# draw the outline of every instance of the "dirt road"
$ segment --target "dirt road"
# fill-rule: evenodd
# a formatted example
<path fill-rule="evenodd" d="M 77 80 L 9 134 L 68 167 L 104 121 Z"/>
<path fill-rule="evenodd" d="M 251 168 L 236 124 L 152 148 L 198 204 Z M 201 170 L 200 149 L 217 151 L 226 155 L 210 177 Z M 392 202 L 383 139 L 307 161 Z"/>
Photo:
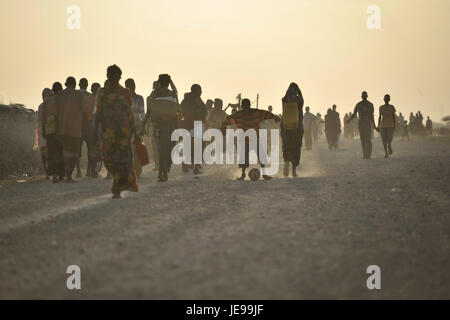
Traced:
<path fill-rule="evenodd" d="M 137 194 L 126 193 L 123 200 L 110 200 L 110 180 L 103 179 L 95 180 L 83 179 L 76 184 L 54 184 L 44 181 L 20 183 L 0 182 L 0 298 L 69 298 L 229 299 L 396 298 L 450 298 L 450 141 L 439 138 L 417 138 L 408 142 L 394 141 L 395 153 L 393 159 L 384 159 L 380 140 L 374 140 L 374 160 L 361 160 L 359 140 L 342 141 L 340 150 L 330 152 L 321 141 L 312 151 L 303 151 L 301 170 L 297 179 L 276 177 L 271 181 L 241 182 L 231 180 L 238 175 L 237 167 L 217 166 L 207 167 L 199 180 L 175 167 L 168 183 L 156 184 L 156 174 L 147 168 Z M 369 291 L 366 286 L 366 267 L 374 264 L 381 267 L 381 290 Z M 81 291 L 66 289 L 66 267 L 77 264 L 81 269 Z"/>

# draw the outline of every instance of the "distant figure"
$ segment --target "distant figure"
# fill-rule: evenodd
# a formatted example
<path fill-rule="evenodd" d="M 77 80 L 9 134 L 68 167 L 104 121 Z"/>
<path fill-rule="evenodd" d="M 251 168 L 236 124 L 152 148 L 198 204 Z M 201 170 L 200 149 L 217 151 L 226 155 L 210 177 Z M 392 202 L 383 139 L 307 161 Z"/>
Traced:
<path fill-rule="evenodd" d="M 428 136 L 432 136 L 433 134 L 433 125 L 431 120 L 429 116 L 427 117 L 426 126 L 427 134 Z"/>
<path fill-rule="evenodd" d="M 282 103 L 288 103 L 293 102 L 297 104 L 298 110 L 298 128 L 290 130 L 285 129 L 282 121 L 280 126 L 283 148 L 284 168 L 283 172 L 285 177 L 289 175 L 289 162 L 292 163 L 292 176 L 297 177 L 296 169 L 300 162 L 302 142 L 304 132 L 303 125 L 303 108 L 304 100 L 299 86 L 293 82 L 289 86 L 284 97 L 282 99 Z"/>
<path fill-rule="evenodd" d="M 344 116 L 343 120 L 344 130 L 344 139 L 348 139 L 350 136 L 350 130 L 349 130 L 351 125 L 348 122 L 349 118 L 350 120 L 351 115 L 346 113 Z"/>
<path fill-rule="evenodd" d="M 418 127 L 417 119 L 414 115 L 412 111 L 410 114 L 409 121 L 409 128 L 411 129 L 411 133 L 414 134 L 418 133 L 417 132 L 416 128 Z"/>
<path fill-rule="evenodd" d="M 321 137 L 322 135 L 322 125 L 324 122 L 325 121 L 321 118 L 321 114 L 319 113 L 316 114 L 316 119 L 313 123 L 312 126 L 312 130 L 313 140 L 316 144 L 318 141 L 320 136 Z"/>
<path fill-rule="evenodd" d="M 367 100 L 368 96 L 367 92 L 365 90 L 362 94 L 362 101 L 358 102 L 355 107 L 352 115 L 348 121 L 349 123 L 358 113 L 359 117 L 359 125 L 358 123 L 359 132 L 362 148 L 363 155 L 362 159 L 370 159 L 372 151 L 372 147 L 371 134 L 372 128 L 375 128 L 374 115 L 374 107 L 372 103 Z"/>
<path fill-rule="evenodd" d="M 194 164 L 194 154 L 195 156 L 194 147 L 194 140 L 197 139 L 203 140 L 202 136 L 199 137 L 195 136 L 194 127 L 194 122 L 199 120 L 202 124 L 202 132 L 206 131 L 205 130 L 205 122 L 207 114 L 207 108 L 205 104 L 201 98 L 202 92 L 201 86 L 197 84 L 191 85 L 191 92 L 187 93 L 184 98 L 180 105 L 181 109 L 184 119 L 181 123 L 181 127 L 189 131 L 191 135 L 191 162 L 193 166 L 193 174 L 201 174 L 200 169 L 200 164 Z M 189 168 L 187 164 L 183 163 L 182 168 L 184 172 L 188 172 Z"/>
<path fill-rule="evenodd" d="M 206 117 L 206 121 L 209 117 L 209 116 L 213 109 L 214 103 L 214 101 L 210 99 L 207 99 L 206 103 L 205 104 L 207 112 Z M 208 126 L 208 125 L 205 121 L 205 126 L 209 127 Z"/>
<path fill-rule="evenodd" d="M 227 114 L 222 108 L 223 108 L 223 102 L 221 99 L 217 98 L 214 101 L 214 107 L 210 113 L 208 118 L 209 128 L 221 129 L 222 124 L 228 115 Z"/>
<path fill-rule="evenodd" d="M 421 128 L 422 126 L 423 128 L 423 115 L 422 115 L 420 110 L 419 110 L 416 116 L 418 122 Z"/>
<path fill-rule="evenodd" d="M 359 118 L 357 114 L 351 121 L 350 119 L 353 113 L 349 112 L 349 119 L 350 127 L 349 131 L 350 135 L 350 139 L 354 139 L 359 133 L 358 126 L 359 122 Z"/>
<path fill-rule="evenodd" d="M 394 106 L 389 104 L 390 100 L 390 94 L 385 94 L 384 99 L 385 105 L 380 106 L 379 110 L 378 129 L 380 131 L 383 145 L 385 152 L 385 158 L 389 158 L 389 157 L 393 152 L 392 145 L 393 136 L 396 129 L 396 115 L 395 117 L 396 110 Z"/>
<path fill-rule="evenodd" d="M 102 137 L 102 148 L 103 160 L 106 168 L 113 178 L 113 185 L 111 190 L 113 194 L 113 199 L 117 199 L 121 198 L 121 192 L 126 190 L 137 192 L 136 176 L 133 166 L 132 143 L 132 137 L 136 141 L 140 141 L 140 137 L 135 130 L 134 117 L 131 107 L 132 103 L 130 91 L 119 84 L 122 73 L 121 69 L 117 65 L 113 65 L 107 68 L 107 76 L 108 82 L 106 86 L 98 91 L 97 96 L 96 123 L 96 130 L 101 127 Z"/>
<path fill-rule="evenodd" d="M 340 119 L 340 115 L 338 111 L 337 113 L 337 106 L 335 105 L 332 106 L 332 111 L 336 118 L 339 119 Z"/>
<path fill-rule="evenodd" d="M 72 173 L 76 163 L 80 155 L 81 142 L 83 134 L 83 121 L 85 113 L 84 95 L 81 92 L 75 89 L 76 85 L 76 80 L 72 77 L 68 77 L 65 84 L 66 88 L 56 94 L 55 99 L 57 120 L 56 125 L 58 138 L 62 144 L 63 152 L 64 167 L 66 182 L 71 183 L 75 182 L 72 178 Z"/>
<path fill-rule="evenodd" d="M 88 169 L 87 176 L 94 178 L 98 178 L 101 168 L 102 161 L 100 149 L 100 131 L 95 132 L 95 118 L 97 98 L 97 93 L 101 87 L 99 83 L 93 83 L 91 86 L 91 96 L 87 97 L 88 105 L 87 118 L 88 118 L 90 130 L 88 148 Z"/>
<path fill-rule="evenodd" d="M 338 148 L 339 140 L 341 132 L 341 125 L 340 116 L 339 112 L 336 111 L 337 107 L 338 106 L 334 105 L 332 107 L 332 113 L 334 117 L 335 124 L 337 129 L 337 135 L 335 139 L 335 149 L 337 149 Z"/>
<path fill-rule="evenodd" d="M 46 138 L 43 118 L 44 108 L 44 103 L 54 94 L 52 90 L 48 88 L 45 88 L 42 93 L 42 100 L 43 102 L 39 105 L 37 115 L 35 132 L 36 138 L 36 145 L 39 149 L 44 170 L 46 175 L 46 179 L 49 179 L 51 172 L 50 174 L 48 163 L 49 165 L 49 156 L 47 142 Z"/>
<path fill-rule="evenodd" d="M 147 132 L 147 136 L 149 136 L 151 141 L 151 155 L 154 162 L 154 166 L 153 171 L 159 171 L 159 159 L 158 142 L 158 138 L 156 134 L 155 133 L 154 127 L 151 120 L 150 122 L 149 122 L 146 122 L 146 127 L 142 127 L 141 130 L 144 132 L 142 133 Z M 159 86 L 158 81 L 154 81 L 151 94 L 148 96 L 146 101 L 147 105 L 147 113 L 149 110 L 152 96 Z"/>
<path fill-rule="evenodd" d="M 397 115 L 396 116 L 396 129 L 394 133 L 394 136 L 397 137 L 401 137 L 403 133 L 404 119 L 404 118 L 401 112 Z"/>
<path fill-rule="evenodd" d="M 311 150 L 312 148 L 312 135 L 313 125 L 316 120 L 316 117 L 310 112 L 310 108 L 307 106 L 305 109 L 306 112 L 304 113 L 303 118 L 304 137 L 305 141 L 305 150 Z"/>
<path fill-rule="evenodd" d="M 89 176 L 89 172 L 91 171 L 89 159 L 90 137 L 92 132 L 90 124 L 88 118 L 88 112 L 89 106 L 84 107 L 85 112 L 83 112 L 82 127 L 82 135 L 81 139 L 79 156 L 76 163 L 77 171 L 76 177 L 79 178 L 82 176 L 80 163 L 80 159 L 82 154 L 82 149 L 83 143 L 84 141 L 86 145 L 88 150 L 88 160 L 87 171 L 86 176 Z M 92 94 L 87 91 L 88 85 L 88 81 L 85 77 L 79 80 L 79 88 L 80 93 L 84 96 L 83 103 L 88 103 L 90 102 L 88 98 Z"/>
<path fill-rule="evenodd" d="M 131 108 L 134 118 L 134 124 L 136 128 L 136 132 L 139 133 L 142 131 L 142 122 L 145 116 L 145 105 L 143 96 L 136 93 L 136 85 L 134 79 L 130 78 L 125 81 L 125 87 L 130 90 L 131 95 L 131 99 L 132 103 Z M 136 173 L 137 177 L 140 178 L 142 171 L 142 166 L 139 160 L 137 155 L 135 146 L 132 144 L 133 152 L 133 158 L 134 166 Z"/>
<path fill-rule="evenodd" d="M 406 120 L 404 122 L 402 136 L 402 140 L 406 139 L 409 140 L 409 126 Z"/>
<path fill-rule="evenodd" d="M 327 143 L 330 150 L 339 148 L 338 147 L 338 141 L 339 135 L 341 131 L 339 118 L 337 117 L 335 112 L 330 108 L 329 108 L 326 115 L 325 116 L 325 131 Z"/>
<path fill-rule="evenodd" d="M 171 139 L 171 134 L 177 127 L 178 118 L 182 118 L 182 113 L 178 103 L 178 95 L 177 90 L 171 78 L 167 73 L 159 75 L 158 83 L 155 90 L 150 97 L 148 101 L 150 103 L 142 126 L 144 130 L 146 124 L 150 117 L 151 105 L 153 101 L 158 99 L 176 102 L 178 106 L 178 117 L 176 114 L 173 119 L 168 121 L 156 121 L 152 118 L 152 124 L 154 132 L 158 139 L 159 167 L 159 175 L 158 173 L 159 182 L 164 182 L 168 181 L 168 173 L 171 167 L 172 162 L 171 157 L 171 151 L 175 144 Z M 172 90 L 168 89 L 170 84 Z"/>
<path fill-rule="evenodd" d="M 42 104 L 42 111 L 41 118 L 43 134 L 46 140 L 48 153 L 48 172 L 53 178 L 53 183 L 57 183 L 64 180 L 63 179 L 65 175 L 63 157 L 63 150 L 62 145 L 56 134 L 56 127 L 57 117 L 55 99 L 55 95 L 62 90 L 62 86 L 59 82 L 55 82 L 52 87 L 52 95 L 47 95 Z"/>

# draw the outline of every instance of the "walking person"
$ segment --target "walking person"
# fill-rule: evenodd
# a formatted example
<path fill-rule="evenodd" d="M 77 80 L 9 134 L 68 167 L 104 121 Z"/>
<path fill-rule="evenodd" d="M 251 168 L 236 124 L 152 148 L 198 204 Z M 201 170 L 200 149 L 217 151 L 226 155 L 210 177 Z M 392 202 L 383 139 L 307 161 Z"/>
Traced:
<path fill-rule="evenodd" d="M 326 138 L 329 149 L 330 150 L 339 148 L 338 147 L 338 139 L 341 131 L 340 126 L 340 122 L 333 110 L 329 108 L 326 115 L 325 116 L 325 130 Z"/>
<path fill-rule="evenodd" d="M 249 157 L 250 151 L 255 151 L 259 159 L 259 139 L 258 132 L 262 121 L 270 119 L 273 119 L 278 122 L 281 121 L 279 117 L 266 110 L 256 109 L 251 108 L 251 103 L 249 99 L 242 99 L 242 110 L 238 111 L 232 115 L 228 116 L 222 124 L 222 133 L 226 133 L 227 126 L 232 125 L 236 126 L 237 129 L 242 129 L 244 132 L 250 129 L 256 130 L 257 139 L 256 144 L 256 150 L 253 149 L 247 136 L 245 139 L 244 156 L 244 163 L 238 165 L 242 171 L 240 177 L 236 180 L 244 180 L 246 176 L 246 170 L 249 166 Z M 267 175 L 263 175 L 263 180 L 269 180 L 273 178 Z M 260 167 L 264 167 L 263 162 Z"/>
<path fill-rule="evenodd" d="M 158 140 L 153 126 L 152 121 L 147 121 L 145 127 L 142 124 L 141 132 L 145 135 L 150 138 L 151 152 L 151 156 L 153 160 L 154 164 L 154 168 L 151 170 L 155 171 L 159 171 L 159 159 L 158 144 Z M 158 81 L 154 81 L 151 94 L 147 97 L 146 101 L 147 107 L 147 114 L 149 111 L 151 100 L 151 98 L 158 87 Z M 144 118 L 145 120 L 145 115 Z"/>
<path fill-rule="evenodd" d="M 393 105 L 389 104 L 390 100 L 390 94 L 385 94 L 384 99 L 385 105 L 380 106 L 379 111 L 378 127 L 377 130 L 380 131 L 382 141 L 385 152 L 385 158 L 389 158 L 389 155 L 393 155 L 392 142 L 394 133 L 396 129 L 396 110 Z"/>
<path fill-rule="evenodd" d="M 130 78 L 125 81 L 125 87 L 130 90 L 132 103 L 131 108 L 133 113 L 134 119 L 134 124 L 136 128 L 136 132 L 140 133 L 142 130 L 142 122 L 145 116 L 145 105 L 143 96 L 136 93 L 136 85 L 134 79 Z M 137 178 L 140 178 L 142 171 L 142 166 L 137 156 L 136 148 L 133 144 L 133 152 L 134 166 L 136 173 Z"/>
<path fill-rule="evenodd" d="M 169 74 L 161 74 L 158 79 L 158 83 L 154 91 L 148 100 L 149 104 L 148 105 L 147 112 L 142 125 L 142 136 L 144 132 L 148 119 L 152 118 L 152 123 L 153 131 L 158 141 L 159 164 L 158 168 L 159 172 L 158 174 L 159 182 L 164 182 L 168 181 L 168 174 L 172 164 L 171 155 L 171 151 L 175 144 L 171 139 L 172 132 L 177 128 L 178 118 L 183 119 L 182 113 L 178 103 L 178 95 L 177 90 Z M 157 119 L 153 116 L 151 117 L 152 109 L 153 108 L 152 104 L 160 101 L 166 101 L 177 105 L 177 112 L 171 115 L 170 119 L 160 120 Z M 172 90 L 168 89 L 170 84 Z"/>
<path fill-rule="evenodd" d="M 207 108 L 205 104 L 201 98 L 202 90 L 201 86 L 197 84 L 193 84 L 191 88 L 191 92 L 187 93 L 184 98 L 180 105 L 184 120 L 180 122 L 180 127 L 190 131 L 191 135 L 191 163 L 193 166 L 193 174 L 202 174 L 199 168 L 202 164 L 194 164 L 194 144 L 195 146 L 194 140 L 197 139 L 203 140 L 203 137 L 196 137 L 194 130 L 194 122 L 198 121 L 202 123 L 202 134 L 205 130 L 205 122 L 207 114 Z M 183 163 L 182 167 L 184 172 L 188 172 L 189 168 L 187 164 Z"/>
<path fill-rule="evenodd" d="M 54 94 L 52 90 L 48 88 L 45 88 L 42 93 L 42 98 L 43 102 L 39 105 L 37 114 L 35 132 L 35 146 L 39 148 L 40 153 L 43 166 L 47 181 L 50 176 L 49 166 L 48 168 L 49 161 L 49 157 L 47 141 L 45 137 L 45 130 L 43 124 L 44 103 Z"/>
<path fill-rule="evenodd" d="M 57 93 L 55 97 L 56 111 L 56 132 L 63 149 L 63 156 L 65 176 L 65 181 L 68 183 L 72 183 L 76 181 L 72 179 L 72 173 L 80 154 L 83 124 L 83 119 L 85 112 L 85 106 L 83 96 L 76 88 L 76 80 L 72 77 L 68 77 L 65 83 L 66 87 L 65 89 Z"/>
<path fill-rule="evenodd" d="M 362 159 L 370 159 L 372 151 L 372 147 L 371 134 L 372 128 L 376 127 L 374 120 L 374 107 L 372 103 L 367 100 L 368 96 L 367 92 L 363 91 L 361 96 L 363 101 L 358 102 L 355 107 L 353 113 L 348 121 L 348 123 L 354 118 L 358 115 L 359 117 L 359 121 L 358 126 L 362 149 Z"/>
<path fill-rule="evenodd" d="M 280 125 L 282 142 L 282 147 L 284 163 L 284 176 L 289 176 L 289 163 L 292 163 L 292 176 L 297 177 L 296 169 L 300 163 L 303 134 L 304 133 L 303 126 L 303 108 L 304 100 L 300 88 L 296 83 L 292 82 L 289 86 L 284 97 L 282 99 L 282 103 L 295 103 L 297 107 L 298 119 L 292 119 L 297 120 L 297 124 L 294 129 L 286 128 L 284 118 Z"/>
<path fill-rule="evenodd" d="M 433 136 L 433 124 L 429 116 L 427 118 L 426 125 L 427 135 L 429 136 Z"/>
<path fill-rule="evenodd" d="M 304 113 L 303 118 L 304 137 L 305 143 L 305 150 L 312 150 L 312 146 L 313 140 L 312 141 L 313 131 L 313 127 L 314 123 L 317 119 L 315 115 L 310 112 L 310 108 L 307 106 L 305 109 L 306 112 Z"/>
<path fill-rule="evenodd" d="M 97 98 L 97 93 L 101 87 L 99 83 L 93 83 L 91 86 L 91 95 L 87 99 L 87 117 L 89 126 L 88 149 L 88 171 L 86 175 L 92 178 L 98 178 L 101 168 L 102 163 L 100 145 L 100 132 L 95 130 L 95 118 Z"/>
<path fill-rule="evenodd" d="M 135 132 L 134 117 L 131 107 L 131 94 L 129 90 L 121 86 L 119 82 L 121 78 L 122 72 L 118 66 L 114 65 L 107 68 L 108 83 L 105 87 L 99 90 L 97 95 L 96 124 L 95 128 L 101 128 L 103 160 L 106 168 L 113 178 L 113 185 L 111 190 L 113 194 L 113 199 L 117 199 L 121 198 L 121 192 L 126 190 L 135 192 L 139 191 L 136 182 L 136 176 L 133 165 L 133 161 L 132 138 L 136 141 L 140 141 L 140 136 Z"/>
<path fill-rule="evenodd" d="M 63 159 L 63 148 L 56 134 L 56 112 L 55 95 L 62 90 L 62 86 L 59 82 L 55 82 L 52 87 L 52 94 L 46 97 L 42 104 L 42 114 L 41 118 L 43 134 L 46 140 L 48 153 L 48 172 L 52 177 L 54 183 L 62 182 L 65 175 Z"/>
<path fill-rule="evenodd" d="M 91 171 L 89 158 L 90 148 L 90 139 L 92 131 L 88 118 L 88 109 L 90 108 L 89 103 L 89 98 L 92 94 L 87 90 L 88 86 L 88 81 L 85 77 L 79 80 L 79 92 L 83 95 L 84 99 L 83 98 L 83 103 L 88 104 L 84 108 L 85 112 L 83 113 L 82 126 L 82 135 L 81 139 L 79 156 L 76 163 L 77 171 L 76 177 L 78 178 L 82 177 L 80 161 L 81 159 L 83 142 L 86 144 L 88 156 L 86 157 L 88 158 L 86 176 L 89 176 Z"/>

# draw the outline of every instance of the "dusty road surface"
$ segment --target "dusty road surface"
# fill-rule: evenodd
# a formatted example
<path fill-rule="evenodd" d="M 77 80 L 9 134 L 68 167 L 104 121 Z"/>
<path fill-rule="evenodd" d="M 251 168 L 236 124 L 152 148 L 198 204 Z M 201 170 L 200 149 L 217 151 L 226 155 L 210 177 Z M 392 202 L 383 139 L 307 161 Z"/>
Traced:
<path fill-rule="evenodd" d="M 361 159 L 359 140 L 342 141 L 340 151 L 328 151 L 323 141 L 312 150 L 303 152 L 303 163 L 297 179 L 276 176 L 272 181 L 232 181 L 238 174 L 236 167 L 218 166 L 206 167 L 199 180 L 175 167 L 168 183 L 156 183 L 156 175 L 149 167 L 139 182 L 141 191 L 134 194 L 126 193 L 123 200 L 111 200 L 109 191 L 111 180 L 92 180 L 84 178 L 76 184 L 54 184 L 43 181 L 20 183 L 0 182 L 0 298 L 65 298 L 234 299 L 265 299 L 360 298 L 364 299 L 393 298 L 450 298 L 450 141 L 442 138 L 416 138 L 408 142 L 394 141 L 394 158 L 384 159 L 380 140 L 374 140 L 374 159 L 367 161 Z M 66 289 L 66 267 L 77 264 L 81 269 L 81 291 Z M 368 265 L 378 265 L 381 269 L 381 290 L 369 291 L 366 286 Z"/>

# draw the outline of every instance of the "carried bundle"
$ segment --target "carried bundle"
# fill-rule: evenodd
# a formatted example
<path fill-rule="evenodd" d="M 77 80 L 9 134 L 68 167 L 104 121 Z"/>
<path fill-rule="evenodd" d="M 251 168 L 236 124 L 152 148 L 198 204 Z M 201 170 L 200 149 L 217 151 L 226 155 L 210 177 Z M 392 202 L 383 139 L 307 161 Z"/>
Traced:
<path fill-rule="evenodd" d="M 289 130 L 293 130 L 297 129 L 299 125 L 298 121 L 299 117 L 298 110 L 298 106 L 296 102 L 284 102 L 283 105 L 282 114 L 282 118 L 284 129 Z"/>
<path fill-rule="evenodd" d="M 178 102 L 176 98 L 172 97 L 160 97 L 154 99 L 151 103 L 149 107 L 150 113 L 150 117 L 153 122 L 165 122 L 172 121 L 177 118 L 178 108 Z"/>

